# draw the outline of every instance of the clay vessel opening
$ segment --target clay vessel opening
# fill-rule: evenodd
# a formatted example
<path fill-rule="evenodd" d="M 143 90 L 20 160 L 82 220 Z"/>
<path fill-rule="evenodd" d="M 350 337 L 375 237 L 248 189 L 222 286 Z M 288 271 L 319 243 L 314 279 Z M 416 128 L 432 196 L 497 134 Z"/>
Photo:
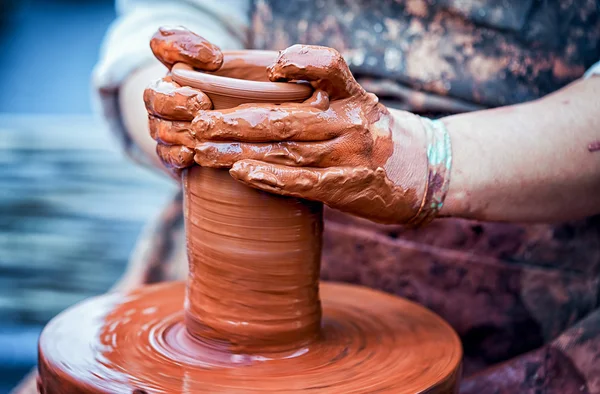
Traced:
<path fill-rule="evenodd" d="M 188 65 L 180 63 L 173 66 L 172 73 L 173 79 L 180 84 L 198 88 L 208 95 L 212 100 L 214 109 L 224 109 L 247 103 L 271 103 L 276 104 L 286 102 L 300 102 L 309 98 L 313 91 L 309 84 L 300 82 L 294 83 L 269 82 L 267 76 L 267 67 L 276 60 L 277 52 L 271 51 L 225 51 L 224 56 L 224 61 L 222 66 L 217 72 L 198 72 Z"/>

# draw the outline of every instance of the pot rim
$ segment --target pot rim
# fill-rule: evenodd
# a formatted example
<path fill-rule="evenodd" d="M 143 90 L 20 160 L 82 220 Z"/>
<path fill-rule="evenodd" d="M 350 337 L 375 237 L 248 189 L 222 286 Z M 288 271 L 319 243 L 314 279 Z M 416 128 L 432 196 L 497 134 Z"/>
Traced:
<path fill-rule="evenodd" d="M 199 89 L 205 93 L 209 94 L 246 99 L 250 101 L 276 101 L 285 102 L 302 101 L 310 97 L 313 88 L 306 82 L 269 82 L 246 80 L 220 76 L 195 70 L 189 65 L 182 63 L 177 63 L 172 68 L 171 72 L 173 80 L 179 84 Z M 248 58 L 250 63 L 255 63 L 261 66 L 272 62 L 278 54 L 273 51 L 223 51 L 225 62 L 228 60 Z"/>

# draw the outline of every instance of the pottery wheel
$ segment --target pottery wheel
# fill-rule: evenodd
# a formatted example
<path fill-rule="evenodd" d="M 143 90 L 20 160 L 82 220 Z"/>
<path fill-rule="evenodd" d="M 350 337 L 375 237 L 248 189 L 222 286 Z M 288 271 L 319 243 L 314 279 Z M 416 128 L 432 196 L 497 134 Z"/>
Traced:
<path fill-rule="evenodd" d="M 183 282 L 144 287 L 127 295 L 109 294 L 83 302 L 63 312 L 44 329 L 40 341 L 40 373 L 44 383 L 47 392 L 97 393 L 255 392 L 374 393 L 456 393 L 462 353 L 459 338 L 447 323 L 430 311 L 412 302 L 363 287 L 323 282 L 320 287 L 323 309 L 321 337 L 311 344 L 290 354 L 262 355 L 230 354 L 225 343 L 204 343 L 190 337 L 183 324 L 183 304 L 185 289 Z"/>
<path fill-rule="evenodd" d="M 42 394 L 69 393 L 122 393 L 126 394 L 222 392 L 231 393 L 339 393 L 448 394 L 457 392 L 462 353 L 459 337 L 445 321 L 422 306 L 378 291 L 356 286 L 327 283 L 318 285 L 322 238 L 322 204 L 276 196 L 249 188 L 234 180 L 226 170 L 193 166 L 183 171 L 184 210 L 189 266 L 187 289 L 183 283 L 171 283 L 145 287 L 126 294 L 107 294 L 76 305 L 52 320 L 43 331 L 39 345 L 39 388 Z M 173 78 L 183 85 L 199 88 L 210 97 L 215 110 L 231 108 L 243 103 L 298 102 L 309 97 L 313 90 L 305 84 L 266 82 L 266 65 L 273 63 L 277 53 L 260 51 L 225 52 L 222 75 L 204 74 L 183 65 L 173 67 Z"/>

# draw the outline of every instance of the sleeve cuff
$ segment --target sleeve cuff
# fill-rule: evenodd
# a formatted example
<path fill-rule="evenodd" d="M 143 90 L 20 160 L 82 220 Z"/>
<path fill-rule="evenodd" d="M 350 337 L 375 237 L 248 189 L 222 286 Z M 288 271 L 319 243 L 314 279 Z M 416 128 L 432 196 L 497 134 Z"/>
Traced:
<path fill-rule="evenodd" d="M 129 156 L 138 162 L 147 165 L 149 161 L 131 140 L 124 126 L 119 104 L 119 89 L 124 80 L 138 69 L 157 61 L 154 57 L 149 46 L 149 41 L 152 35 L 160 26 L 171 25 L 183 25 L 224 49 L 239 49 L 243 47 L 242 35 L 245 27 L 241 25 L 237 33 L 229 26 L 223 23 L 211 13 L 200 8 L 183 3 L 165 5 L 158 3 L 150 3 L 143 7 L 137 7 L 117 19 L 109 29 L 100 52 L 100 59 L 92 73 L 92 100 L 95 112 L 102 117 L 106 125 L 116 136 Z"/>
<path fill-rule="evenodd" d="M 600 75 L 600 61 L 596 63 L 591 67 L 587 70 L 583 77 L 585 79 L 589 78 L 595 75 Z"/>

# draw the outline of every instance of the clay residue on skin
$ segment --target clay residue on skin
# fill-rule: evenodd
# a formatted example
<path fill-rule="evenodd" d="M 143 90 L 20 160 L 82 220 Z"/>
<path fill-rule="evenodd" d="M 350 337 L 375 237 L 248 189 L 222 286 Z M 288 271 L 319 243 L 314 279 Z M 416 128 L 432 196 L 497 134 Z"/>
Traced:
<path fill-rule="evenodd" d="M 150 42 L 150 46 L 155 56 L 164 64 L 169 68 L 178 62 L 184 62 L 196 68 L 208 71 L 215 71 L 220 67 L 223 61 L 223 56 L 219 48 L 203 38 L 182 27 L 177 27 L 171 28 L 161 27 L 153 36 Z"/>
<path fill-rule="evenodd" d="M 269 165 L 259 161 L 246 160 L 235 163 L 230 172 L 234 178 L 250 186 L 273 193 L 318 201 L 327 200 L 330 207 L 346 212 L 360 212 L 361 216 L 377 222 L 388 223 L 394 221 L 400 223 L 410 219 L 409 215 L 414 215 L 418 197 L 413 190 L 405 190 L 393 184 L 386 175 L 386 171 L 381 167 L 374 169 L 365 168 L 339 167 L 330 170 L 316 169 L 307 169 L 303 171 L 294 171 L 281 166 Z M 414 205 L 407 206 L 406 200 L 413 201 Z"/>
<path fill-rule="evenodd" d="M 341 55 L 331 48 L 296 45 L 281 52 L 274 63 L 266 69 L 271 81 L 308 81 L 314 89 L 314 95 L 303 103 L 261 104 L 243 104 L 233 108 L 216 108 L 212 110 L 197 110 L 190 108 L 188 113 L 195 116 L 192 122 L 171 122 L 172 110 L 151 119 L 151 127 L 154 138 L 159 142 L 158 152 L 165 164 L 176 171 L 191 165 L 191 151 L 195 163 L 205 167 L 229 168 L 241 160 L 255 160 L 270 164 L 270 168 L 263 167 L 262 173 L 273 179 L 285 171 L 278 183 L 284 186 L 275 188 L 239 171 L 249 166 L 236 167 L 231 175 L 250 186 L 279 194 L 320 201 L 332 207 L 380 222 L 402 223 L 413 217 L 420 204 L 427 164 L 423 131 L 416 116 L 405 113 L 396 121 L 375 95 L 365 92 L 354 79 Z M 308 193 L 304 184 L 297 183 L 317 179 L 308 167 L 317 168 L 319 174 L 318 193 Z M 160 101 L 161 92 L 153 92 L 146 95 Z M 224 68 L 233 70 L 226 60 Z M 326 194 L 328 188 L 339 192 Z M 281 171 L 278 166 L 290 166 Z M 343 176 L 348 176 L 348 182 L 343 182 Z M 157 107 L 148 102 L 149 108 Z M 164 100 L 171 100 L 166 94 Z"/>
<path fill-rule="evenodd" d="M 315 89 L 327 92 L 331 100 L 341 99 L 356 95 L 365 94 L 364 90 L 355 81 L 344 59 L 339 52 L 331 48 L 306 45 L 294 45 L 281 51 L 275 63 L 268 67 L 268 74 L 271 81 L 309 80 Z"/>
<path fill-rule="evenodd" d="M 386 175 L 394 184 L 403 189 L 407 190 L 412 188 L 418 199 L 423 195 L 425 189 L 428 160 L 426 155 L 427 143 L 422 123 L 419 118 L 407 112 L 394 110 L 390 110 L 393 112 L 389 115 L 389 123 L 391 150 L 383 167 L 386 171 Z M 414 131 L 423 130 L 420 135 L 415 136 Z M 419 185 L 416 189 L 414 185 Z"/>

